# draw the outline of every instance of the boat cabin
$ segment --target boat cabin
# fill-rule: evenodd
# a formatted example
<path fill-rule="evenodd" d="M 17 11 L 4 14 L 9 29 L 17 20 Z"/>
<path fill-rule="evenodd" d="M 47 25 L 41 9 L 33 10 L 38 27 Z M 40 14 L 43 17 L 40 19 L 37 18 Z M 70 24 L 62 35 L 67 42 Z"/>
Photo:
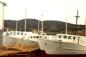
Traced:
<path fill-rule="evenodd" d="M 79 42 L 82 37 L 83 36 L 74 35 L 62 34 L 57 34 L 58 41 L 59 40 L 63 41 L 61 42 L 66 42 L 75 43 L 79 43 Z"/>

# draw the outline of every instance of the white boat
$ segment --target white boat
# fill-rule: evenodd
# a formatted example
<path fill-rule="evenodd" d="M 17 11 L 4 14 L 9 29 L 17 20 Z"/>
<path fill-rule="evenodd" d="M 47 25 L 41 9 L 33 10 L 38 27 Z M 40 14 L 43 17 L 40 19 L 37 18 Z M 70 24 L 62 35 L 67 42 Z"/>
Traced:
<path fill-rule="evenodd" d="M 11 47 L 15 45 L 18 41 L 18 38 L 16 38 L 17 36 L 14 37 L 14 31 L 10 31 L 8 32 L 3 32 L 3 39 L 2 43 L 3 41 L 3 46 L 5 47 L 9 47 L 7 46 Z"/>
<path fill-rule="evenodd" d="M 43 36 L 44 35 L 39 35 L 36 33 L 31 32 L 27 32 L 15 31 L 7 31 L 9 32 L 4 32 L 3 35 L 3 46 L 6 47 L 13 47 L 17 44 L 22 46 L 25 47 L 37 49 L 39 49 L 39 46 L 37 40 L 38 38 L 42 38 Z"/>
<path fill-rule="evenodd" d="M 86 36 L 72 35 L 67 34 L 67 18 L 66 20 L 66 34 L 59 34 L 55 35 L 50 38 L 42 39 L 38 39 L 39 46 L 42 51 L 49 55 L 50 53 L 50 55 L 53 54 L 51 55 L 65 54 L 86 54 Z M 77 19 L 79 19 L 77 18 L 81 16 L 78 16 L 78 9 L 77 12 L 77 16 L 75 16 L 77 21 Z M 77 23 L 76 21 L 76 26 L 77 24 Z"/>
<path fill-rule="evenodd" d="M 55 39 L 40 39 L 38 40 L 39 44 L 41 50 L 43 50 L 48 54 L 86 54 L 86 37 L 84 36 L 73 35 L 63 34 L 58 34 L 52 38 L 54 38 Z M 55 37 L 56 37 L 57 38 L 55 38 Z"/>

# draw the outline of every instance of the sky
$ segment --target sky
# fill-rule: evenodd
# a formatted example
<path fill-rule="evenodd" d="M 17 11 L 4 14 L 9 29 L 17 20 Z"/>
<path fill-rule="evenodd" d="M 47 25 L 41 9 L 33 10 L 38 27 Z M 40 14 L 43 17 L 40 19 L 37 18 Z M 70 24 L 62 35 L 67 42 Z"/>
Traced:
<path fill-rule="evenodd" d="M 9 20 L 7 19 L 12 20 L 20 20 L 24 18 L 25 18 L 25 8 L 27 13 L 26 14 L 26 18 L 35 18 L 39 20 L 55 20 L 64 21 L 65 23 L 67 17 L 67 21 L 74 24 L 76 23 L 76 20 L 74 16 L 76 16 L 76 12 L 78 9 L 80 17 L 78 20 L 78 24 L 85 24 L 86 14 L 86 0 L 6 0 L 7 6 L 5 8 L 5 20 Z"/>

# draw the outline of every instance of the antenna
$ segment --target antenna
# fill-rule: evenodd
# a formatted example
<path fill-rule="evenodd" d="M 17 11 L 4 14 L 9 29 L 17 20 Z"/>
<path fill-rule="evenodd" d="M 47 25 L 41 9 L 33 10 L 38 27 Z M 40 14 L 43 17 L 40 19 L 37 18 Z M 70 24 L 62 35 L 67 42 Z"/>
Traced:
<path fill-rule="evenodd" d="M 76 29 L 77 31 L 77 25 L 78 19 L 80 16 L 78 14 L 78 9 L 77 11 L 77 15 L 75 17 L 76 19 L 76 23 L 75 34 L 77 33 Z"/>
<path fill-rule="evenodd" d="M 77 25 L 78 19 L 80 16 L 78 14 L 78 9 L 77 11 L 77 15 L 75 16 L 76 20 L 76 27 Z"/>

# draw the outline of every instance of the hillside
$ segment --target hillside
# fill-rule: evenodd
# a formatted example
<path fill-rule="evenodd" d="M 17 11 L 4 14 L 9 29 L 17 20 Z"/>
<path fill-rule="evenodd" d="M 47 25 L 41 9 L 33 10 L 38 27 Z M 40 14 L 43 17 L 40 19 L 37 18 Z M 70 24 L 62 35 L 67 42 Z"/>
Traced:
<path fill-rule="evenodd" d="M 44 31 L 47 32 L 61 32 L 65 31 L 65 22 L 58 21 L 52 20 L 54 21 L 49 20 L 45 20 L 47 21 L 44 21 Z M 26 19 L 27 21 L 26 20 L 27 25 L 26 28 L 27 26 L 27 31 L 30 31 L 37 30 L 38 26 L 38 20 L 34 19 Z M 4 20 L 4 24 L 5 28 L 8 28 L 14 30 L 16 29 L 16 21 L 14 20 Z M 24 19 L 17 21 L 18 23 L 18 30 L 24 31 L 24 27 L 25 19 Z M 73 24 L 68 23 L 68 30 L 72 29 L 76 26 Z M 40 26 L 40 31 L 41 29 L 41 21 L 39 22 L 40 24 L 39 23 Z"/>

